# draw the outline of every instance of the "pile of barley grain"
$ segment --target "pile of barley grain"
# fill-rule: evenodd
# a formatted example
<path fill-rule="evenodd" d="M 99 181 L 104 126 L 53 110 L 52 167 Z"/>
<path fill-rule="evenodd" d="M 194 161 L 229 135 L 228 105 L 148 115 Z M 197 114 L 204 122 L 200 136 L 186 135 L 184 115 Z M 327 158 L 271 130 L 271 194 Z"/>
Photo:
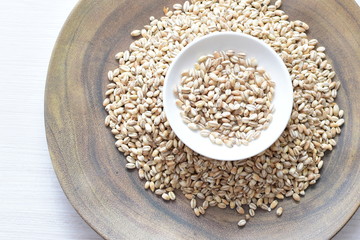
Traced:
<path fill-rule="evenodd" d="M 272 118 L 273 107 L 271 103 L 274 92 L 275 83 L 270 80 L 270 77 L 265 70 L 259 67 L 255 58 L 250 58 L 246 59 L 246 54 L 242 53 L 236 53 L 231 50 L 225 51 L 221 51 L 205 56 L 200 57 L 193 69 L 187 70 L 182 73 L 180 84 L 175 90 L 177 97 L 176 104 L 181 110 L 180 114 L 183 120 L 191 130 L 201 130 L 200 133 L 203 137 L 209 137 L 212 143 L 220 145 L 224 144 L 228 147 L 233 147 L 234 144 L 239 145 L 243 144 L 246 145 L 251 141 L 258 138 L 262 130 L 267 128 Z"/>
<path fill-rule="evenodd" d="M 255 210 L 259 208 L 270 210 L 277 207 L 278 199 L 291 196 L 296 202 L 305 194 L 305 190 L 320 178 L 320 170 L 323 165 L 322 158 L 326 150 L 332 150 L 336 143 L 334 137 L 341 132 L 340 126 L 345 122 L 342 118 L 344 113 L 334 101 L 341 83 L 332 81 L 335 74 L 327 60 L 323 47 L 317 47 L 318 40 L 308 38 L 305 32 L 309 28 L 306 23 L 299 21 L 289 21 L 287 15 L 280 9 L 281 1 L 277 0 L 274 5 L 270 5 L 270 0 L 221 0 L 217 1 L 193 1 L 174 5 L 174 10 L 164 9 L 165 16 L 158 19 L 150 17 L 150 23 L 141 30 L 132 32 L 133 37 L 140 34 L 140 38 L 132 43 L 129 49 L 116 55 L 120 65 L 117 69 L 109 72 L 108 77 L 110 81 L 103 104 L 109 115 L 105 118 L 105 124 L 110 127 L 116 139 L 116 147 L 128 157 L 126 167 L 130 169 L 137 168 L 139 177 L 145 181 L 145 188 L 154 192 L 166 200 L 175 200 L 174 190 L 178 189 L 190 200 L 190 204 L 197 216 L 204 214 L 206 209 L 211 206 L 235 208 L 243 216 L 239 224 L 243 226 L 250 217 L 255 215 Z M 293 110 L 289 123 L 280 138 L 266 151 L 243 162 L 218 161 L 206 158 L 192 151 L 179 140 L 171 129 L 163 111 L 162 90 L 164 78 L 170 63 L 183 47 L 197 37 L 219 31 L 234 31 L 246 33 L 263 40 L 279 54 L 287 66 L 293 82 L 294 92 Z M 276 213 L 281 214 L 283 209 L 279 208 Z M 250 208 L 245 214 L 244 206 Z"/>

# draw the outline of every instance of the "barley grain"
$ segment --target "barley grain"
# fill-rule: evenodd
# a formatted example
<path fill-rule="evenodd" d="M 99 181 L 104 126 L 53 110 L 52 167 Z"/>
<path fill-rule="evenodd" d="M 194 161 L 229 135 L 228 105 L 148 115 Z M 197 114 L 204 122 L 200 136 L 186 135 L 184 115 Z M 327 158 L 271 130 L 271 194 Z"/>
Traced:
<path fill-rule="evenodd" d="M 275 200 L 271 202 L 270 207 L 272 209 L 276 208 L 277 204 L 278 206 L 278 202 L 279 201 Z"/>
<path fill-rule="evenodd" d="M 197 208 L 194 208 L 194 212 L 196 216 L 200 216 L 201 212 L 200 214 L 199 208 L 195 207 Z"/>
<path fill-rule="evenodd" d="M 192 209 L 193 207 L 193 210 L 196 206 L 196 200 L 194 197 L 192 200 L 191 198 L 190 205 Z"/>
<path fill-rule="evenodd" d="M 253 217 L 255 216 L 255 212 L 254 209 L 249 209 L 249 214 L 252 218 Z"/>
<path fill-rule="evenodd" d="M 246 225 L 246 220 L 245 219 L 241 219 L 238 223 L 238 227 L 239 225 L 241 227 Z"/>
<path fill-rule="evenodd" d="M 170 198 L 168 194 L 164 193 L 163 192 L 162 197 L 163 199 L 167 201 L 171 199 Z"/>
<path fill-rule="evenodd" d="M 299 194 L 295 193 L 294 192 L 292 196 L 295 201 L 300 201 L 300 197 Z"/>
<path fill-rule="evenodd" d="M 131 32 L 131 36 L 135 37 L 140 36 L 141 32 L 140 30 L 134 30 Z"/>
<path fill-rule="evenodd" d="M 126 168 L 131 169 L 137 168 L 136 167 L 134 163 L 127 163 L 126 166 Z"/>
<path fill-rule="evenodd" d="M 168 194 L 171 200 L 175 200 L 176 198 L 176 196 L 174 192 L 170 191 Z"/>

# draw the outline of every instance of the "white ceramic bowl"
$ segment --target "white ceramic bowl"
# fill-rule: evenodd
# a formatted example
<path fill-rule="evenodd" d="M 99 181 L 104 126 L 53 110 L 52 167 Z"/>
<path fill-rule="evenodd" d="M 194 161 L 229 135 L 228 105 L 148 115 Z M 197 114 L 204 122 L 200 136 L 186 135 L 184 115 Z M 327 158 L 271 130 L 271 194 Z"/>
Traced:
<path fill-rule="evenodd" d="M 272 145 L 278 138 L 286 127 L 292 110 L 293 100 L 293 90 L 291 80 L 286 67 L 282 60 L 273 49 L 262 41 L 254 37 L 245 34 L 233 32 L 221 32 L 210 34 L 195 40 L 185 47 L 176 57 L 169 68 L 166 76 L 163 91 L 164 110 L 171 127 L 180 140 L 190 148 L 200 154 L 207 157 L 219 160 L 240 160 L 248 158 L 258 154 L 262 152 Z M 199 131 L 190 130 L 186 124 L 182 121 L 180 114 L 181 109 L 176 106 L 175 101 L 177 98 L 173 91 L 180 82 L 181 78 L 181 73 L 187 69 L 191 69 L 201 56 L 211 54 L 215 51 L 220 51 L 223 50 L 232 50 L 246 53 L 247 57 L 255 57 L 258 61 L 258 65 L 264 68 L 269 74 L 271 78 L 275 83 L 275 94 L 273 100 L 275 111 L 273 114 L 273 119 L 267 129 L 262 131 L 259 138 L 250 142 L 247 146 L 243 145 L 230 148 L 224 145 L 217 145 L 212 143 L 209 138 L 200 136 Z"/>

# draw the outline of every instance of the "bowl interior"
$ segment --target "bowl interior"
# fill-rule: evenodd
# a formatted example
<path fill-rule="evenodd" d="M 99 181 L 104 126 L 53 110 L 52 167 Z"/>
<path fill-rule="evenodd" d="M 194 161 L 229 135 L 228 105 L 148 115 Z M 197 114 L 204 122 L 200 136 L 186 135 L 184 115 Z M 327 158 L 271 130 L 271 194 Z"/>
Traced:
<path fill-rule="evenodd" d="M 293 97 L 292 83 L 287 69 L 283 62 L 276 52 L 266 45 L 263 41 L 245 34 L 232 32 L 221 32 L 207 35 L 194 41 L 184 48 L 177 56 L 172 63 L 166 75 L 163 94 L 164 108 L 167 118 L 172 128 L 178 137 L 191 149 L 207 157 L 220 160 L 239 160 L 251 157 L 267 149 L 280 136 L 287 124 L 291 113 Z M 259 66 L 263 67 L 269 74 L 271 78 L 275 83 L 275 94 L 272 102 L 275 108 L 273 118 L 268 129 L 262 131 L 260 137 L 248 143 L 248 145 L 234 146 L 230 148 L 224 145 L 217 145 L 212 143 L 209 138 L 202 137 L 199 132 L 189 129 L 180 116 L 181 109 L 176 106 L 175 101 L 177 98 L 173 92 L 180 82 L 182 72 L 193 67 L 194 65 L 201 56 L 211 54 L 215 51 L 221 51 L 232 50 L 245 53 L 247 58 L 253 57 L 257 59 Z"/>

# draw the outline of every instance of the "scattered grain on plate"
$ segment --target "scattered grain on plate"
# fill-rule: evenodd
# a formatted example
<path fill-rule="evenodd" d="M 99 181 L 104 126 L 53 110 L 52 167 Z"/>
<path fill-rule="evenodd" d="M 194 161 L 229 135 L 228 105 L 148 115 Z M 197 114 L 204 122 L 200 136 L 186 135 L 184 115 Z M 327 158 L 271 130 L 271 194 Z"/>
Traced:
<path fill-rule="evenodd" d="M 280 207 L 276 210 L 276 214 L 279 216 L 281 216 L 283 212 L 283 208 L 281 207 Z"/>
<path fill-rule="evenodd" d="M 280 10 L 281 0 L 271 4 L 269 0 L 194 1 L 174 5 L 174 9 L 164 8 L 164 16 L 158 19 L 150 17 L 151 22 L 131 35 L 139 35 L 129 48 L 116 54 L 119 67 L 108 72 L 105 99 L 102 103 L 108 114 L 105 119 L 105 125 L 109 127 L 115 138 L 115 145 L 126 157 L 126 169 L 138 169 L 140 179 L 144 179 L 144 187 L 155 193 L 161 193 L 163 200 L 174 200 L 175 192 L 184 194 L 189 200 L 196 216 L 204 214 L 209 207 L 226 207 L 235 202 L 235 210 L 247 220 L 251 218 L 250 213 L 245 214 L 244 208 L 248 209 L 250 202 L 257 205 L 256 211 L 264 209 L 271 210 L 275 200 L 293 197 L 297 202 L 309 187 L 317 182 L 321 175 L 320 169 L 326 164 L 323 159 L 325 152 L 330 151 L 336 146 L 335 138 L 341 131 L 341 127 L 345 122 L 343 118 L 344 112 L 335 101 L 340 82 L 334 80 L 335 73 L 325 53 L 325 49 L 314 39 L 309 38 L 306 33 L 310 26 L 300 20 L 290 20 L 284 11 Z M 172 130 L 163 111 L 162 90 L 167 69 L 176 55 L 195 38 L 218 31 L 230 31 L 241 32 L 259 38 L 274 49 L 283 60 L 291 76 L 294 93 L 293 109 L 288 125 L 277 141 L 263 153 L 243 161 L 219 161 L 207 158 L 194 152 L 178 139 Z M 284 210 L 279 206 L 275 213 L 280 216 Z M 196 207 L 196 199 L 202 202 L 200 207 Z M 207 132 L 202 132 L 205 136 L 214 137 Z M 251 215 L 255 215 L 255 210 L 250 208 Z M 228 116 L 228 112 L 220 117 Z"/>

